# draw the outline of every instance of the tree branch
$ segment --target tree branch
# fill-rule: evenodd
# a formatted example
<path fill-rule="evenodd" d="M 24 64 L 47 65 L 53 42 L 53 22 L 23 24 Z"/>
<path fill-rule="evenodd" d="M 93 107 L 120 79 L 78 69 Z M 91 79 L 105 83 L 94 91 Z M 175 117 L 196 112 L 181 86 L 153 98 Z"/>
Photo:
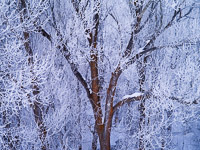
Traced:
<path fill-rule="evenodd" d="M 122 57 L 125 58 L 125 57 L 129 57 L 131 54 L 133 47 L 133 33 L 132 31 L 131 36 L 129 40 L 128 44 L 124 53 Z"/>
<path fill-rule="evenodd" d="M 182 104 L 186 105 L 199 104 L 200 98 L 198 98 L 194 100 L 191 102 L 187 102 L 182 99 L 184 98 L 179 98 L 175 97 L 171 96 L 173 97 L 169 97 L 169 99 L 176 101 Z"/>
<path fill-rule="evenodd" d="M 46 32 L 40 25 L 38 28 L 37 26 L 37 31 L 39 32 L 46 38 L 51 42 L 52 42 L 52 40 L 51 35 Z"/>
<path fill-rule="evenodd" d="M 79 72 L 77 67 L 70 59 L 71 54 L 70 53 L 66 46 L 66 45 L 63 44 L 62 46 L 63 46 L 61 49 L 61 51 L 69 64 L 73 73 L 80 82 L 86 91 L 88 98 L 91 99 L 91 95 L 90 90 L 87 83 L 82 76 L 80 72 Z M 58 48 L 60 48 L 59 46 Z"/>
<path fill-rule="evenodd" d="M 157 47 L 154 47 L 147 49 L 137 54 L 128 60 L 129 61 L 125 63 L 125 66 L 122 66 L 123 71 L 127 69 L 131 64 L 135 63 L 136 59 L 137 60 L 145 54 L 149 52 L 151 52 L 159 48 Z"/>
<path fill-rule="evenodd" d="M 126 98 L 120 101 L 116 104 L 115 105 L 113 108 L 113 112 L 114 112 L 119 108 L 125 104 L 136 101 L 140 101 L 145 98 L 150 98 L 151 97 L 151 93 L 149 92 L 146 93 L 142 95 L 128 98 Z"/>
<path fill-rule="evenodd" d="M 124 70 L 128 68 L 128 66 L 129 66 L 134 63 L 134 62 L 145 54 L 149 52 L 151 52 L 157 49 L 165 48 L 166 47 L 170 47 L 168 46 L 163 46 L 148 48 L 164 31 L 172 26 L 174 22 L 176 17 L 177 17 L 177 15 L 181 13 L 181 9 L 177 10 L 179 11 L 175 10 L 174 13 L 174 14 L 171 19 L 164 28 L 160 31 L 155 32 L 155 33 L 152 37 L 150 41 L 147 43 L 143 49 L 143 51 L 137 54 L 128 60 L 129 61 L 125 63 L 125 67 L 122 69 Z M 191 13 L 193 9 L 193 7 L 183 16 L 179 16 L 178 20 L 179 18 L 179 20 L 184 17 L 185 17 Z M 179 44 L 175 46 L 175 47 L 180 46 L 184 44 Z M 127 48 L 125 52 L 128 51 L 128 45 Z M 171 46 L 172 47 L 174 47 L 174 46 L 175 45 Z"/>
<path fill-rule="evenodd" d="M 153 1 L 151 0 L 149 0 L 140 13 L 140 18 L 142 18 L 142 17 L 150 5 Z"/>
<path fill-rule="evenodd" d="M 122 69 L 123 71 L 127 69 L 131 64 L 136 63 L 134 62 L 143 56 L 143 55 L 147 53 L 152 52 L 159 49 L 167 48 L 171 47 L 170 48 L 180 47 L 178 46 L 183 46 L 184 44 L 187 45 L 191 45 L 189 46 L 194 45 L 197 43 L 193 43 L 189 42 L 191 43 L 187 42 L 189 43 L 181 43 L 168 45 L 164 46 L 160 46 L 156 47 L 148 48 L 145 46 L 143 49 L 143 51 L 138 53 L 128 60 L 129 61 L 125 63 L 125 66 L 122 66 Z"/>
<path fill-rule="evenodd" d="M 62 44 L 62 48 L 60 45 L 56 48 L 60 49 L 60 50 L 63 54 L 65 58 L 69 64 L 73 73 L 80 82 L 86 91 L 88 98 L 91 99 L 91 95 L 90 90 L 87 83 L 84 79 L 81 74 L 78 70 L 77 66 L 71 61 L 70 57 L 71 55 L 65 44 Z M 43 28 L 39 26 L 38 28 L 37 26 L 38 32 L 39 32 L 51 42 L 52 40 L 51 34 L 50 36 Z M 53 6 L 52 8 L 52 13 L 54 25 L 55 30 L 56 28 L 57 34 L 60 36 L 61 40 L 59 41 L 62 41 L 62 36 L 60 32 L 57 27 L 55 17 L 53 10 Z M 92 105 L 94 105 L 93 102 Z"/>

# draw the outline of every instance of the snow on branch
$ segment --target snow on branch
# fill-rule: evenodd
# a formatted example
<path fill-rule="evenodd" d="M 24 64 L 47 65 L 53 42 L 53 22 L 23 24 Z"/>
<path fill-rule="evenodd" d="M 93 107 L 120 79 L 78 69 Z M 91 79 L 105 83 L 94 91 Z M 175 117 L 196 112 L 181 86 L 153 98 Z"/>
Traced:
<path fill-rule="evenodd" d="M 149 92 L 143 93 L 138 92 L 134 93 L 130 95 L 125 95 L 122 99 L 122 100 L 117 103 L 113 108 L 113 112 L 114 112 L 120 107 L 127 103 L 135 101 L 139 101 L 145 98 L 149 98 L 150 97 L 150 93 Z"/>
<path fill-rule="evenodd" d="M 145 93 L 141 93 L 139 92 L 137 93 L 137 92 L 130 95 L 126 95 L 122 97 L 124 98 L 121 99 L 125 99 L 132 98 L 141 96 Z"/>

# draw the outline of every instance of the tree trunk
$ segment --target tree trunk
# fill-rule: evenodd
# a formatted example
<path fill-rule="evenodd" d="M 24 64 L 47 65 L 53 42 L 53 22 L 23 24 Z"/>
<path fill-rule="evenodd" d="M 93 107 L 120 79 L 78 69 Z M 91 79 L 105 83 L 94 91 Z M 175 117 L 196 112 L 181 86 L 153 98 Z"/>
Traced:
<path fill-rule="evenodd" d="M 143 99 L 140 104 L 139 109 L 140 116 L 139 125 L 139 129 L 141 133 L 140 137 L 139 138 L 139 150 L 145 150 L 144 135 L 143 131 L 142 131 L 145 126 L 145 99 Z M 147 62 L 147 57 L 149 56 L 144 56 L 146 57 L 142 58 L 141 62 L 138 62 L 137 67 L 138 67 L 139 79 L 140 92 L 144 93 L 145 91 L 144 87 L 145 77 L 145 65 Z"/>
<path fill-rule="evenodd" d="M 139 127 L 141 134 L 139 138 L 139 150 L 145 150 L 144 145 L 144 133 L 142 131 L 145 126 L 145 100 L 142 100 L 140 106 L 139 105 L 140 118 L 139 123 Z"/>
<path fill-rule="evenodd" d="M 113 106 L 113 100 L 115 93 L 116 88 L 118 79 L 122 72 L 122 71 L 119 65 L 113 73 L 112 72 L 111 78 L 109 84 L 109 86 L 107 90 L 107 95 L 106 99 L 105 114 L 104 123 L 102 127 L 103 127 L 102 130 L 98 130 L 97 129 L 99 138 L 100 146 L 101 150 L 109 150 L 111 149 L 110 142 L 111 129 L 112 125 L 113 113 L 114 113 Z"/>
<path fill-rule="evenodd" d="M 110 150 L 110 132 L 109 134 L 103 135 L 102 134 L 102 138 L 98 139 L 100 140 L 100 150 Z"/>
<path fill-rule="evenodd" d="M 41 141 L 41 148 L 42 150 L 46 150 L 47 149 L 45 141 L 47 132 L 44 122 L 44 115 L 42 110 L 44 109 L 43 105 L 38 102 L 40 101 L 37 95 L 40 93 L 39 85 L 38 87 L 36 79 L 32 79 L 32 95 L 36 97 L 34 102 L 30 106 L 32 109 L 34 114 L 35 120 L 36 123 L 39 129 L 39 137 Z M 28 64 L 31 68 L 30 72 L 34 77 L 33 67 L 34 63 L 33 58 L 33 52 L 30 45 L 29 40 L 29 33 L 25 31 L 23 32 L 24 40 L 25 38 L 26 42 L 24 42 L 24 47 L 28 56 Z M 25 0 L 20 0 L 20 4 L 19 6 L 20 10 L 23 10 L 20 19 L 23 24 L 24 19 L 22 19 L 27 17 L 27 10 L 26 5 L 27 5 Z M 29 94 L 27 94 L 28 99 L 29 99 L 31 95 Z"/>
<path fill-rule="evenodd" d="M 111 148 L 110 143 L 111 127 L 107 129 L 104 129 L 100 135 L 99 136 L 100 150 L 110 150 Z"/>

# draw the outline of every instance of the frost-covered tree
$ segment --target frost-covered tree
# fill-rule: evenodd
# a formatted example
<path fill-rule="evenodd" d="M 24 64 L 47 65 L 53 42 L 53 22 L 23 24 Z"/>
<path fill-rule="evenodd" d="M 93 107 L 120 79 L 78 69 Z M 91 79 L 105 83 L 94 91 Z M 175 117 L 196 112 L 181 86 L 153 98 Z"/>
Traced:
<path fill-rule="evenodd" d="M 28 127 L 26 122 L 24 119 L 28 116 L 24 117 L 23 115 L 27 115 L 27 108 L 31 107 L 33 111 L 34 117 L 39 129 L 39 136 L 43 145 L 43 138 L 45 138 L 44 134 L 45 130 L 41 121 L 42 115 L 40 111 L 37 95 L 39 91 L 39 84 L 43 84 L 41 82 L 37 85 L 38 76 L 41 81 L 41 76 L 43 75 L 42 68 L 37 68 L 39 63 L 37 61 L 37 56 L 33 56 L 33 52 L 29 44 L 30 43 L 29 34 L 26 30 L 34 31 L 34 26 L 33 22 L 37 20 L 33 18 L 38 17 L 42 14 L 45 9 L 44 4 L 35 5 L 36 8 L 34 12 L 30 17 L 33 19 L 28 21 L 25 15 L 27 11 L 24 1 L 1 1 L 1 26 L 0 30 L 1 38 L 1 62 L 2 60 L 1 71 L 2 84 L 1 86 L 2 90 L 1 95 L 2 100 L 1 103 L 1 121 L 3 128 L 2 136 L 1 149 L 19 149 L 23 147 L 26 147 L 28 143 L 24 142 L 22 139 L 26 137 L 28 140 L 27 132 L 26 131 Z M 44 63 L 42 67 L 47 67 Z M 34 63 L 33 59 L 36 58 Z M 29 136 L 35 136 L 33 134 Z M 38 73 L 35 72 L 37 69 Z M 26 146 L 22 146 L 25 144 Z"/>
<path fill-rule="evenodd" d="M 6 149 L 18 149 L 13 147 L 13 142 L 22 149 L 85 149 L 89 144 L 94 149 L 100 148 L 102 150 L 117 149 L 173 149 L 174 131 L 180 127 L 174 127 L 178 123 L 188 122 L 191 118 L 198 119 L 199 94 L 198 49 L 196 42 L 199 37 L 199 30 L 198 17 L 194 14 L 198 13 L 198 3 L 193 0 L 189 1 L 181 0 L 177 1 L 159 0 L 132 0 L 128 1 L 114 0 L 106 2 L 99 0 L 41 0 L 18 0 L 14 1 L 2 1 L 0 6 L 2 25 L 0 32 L 2 44 L 2 73 L 1 94 L 3 98 L 1 107 L 2 111 L 1 121 L 2 127 L 1 135 L 2 147 Z M 15 121 L 16 126 L 7 125 L 10 119 Z M 28 128 L 32 128 L 33 132 L 29 133 Z M 10 102 L 15 106 L 11 108 Z M 12 68 L 7 64 L 11 64 Z"/>

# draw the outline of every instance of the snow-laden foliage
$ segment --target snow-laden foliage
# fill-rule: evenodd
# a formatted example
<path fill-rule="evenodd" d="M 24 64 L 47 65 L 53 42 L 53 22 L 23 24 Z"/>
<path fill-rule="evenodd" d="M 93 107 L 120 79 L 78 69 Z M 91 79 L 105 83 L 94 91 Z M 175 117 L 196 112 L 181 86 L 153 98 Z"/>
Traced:
<path fill-rule="evenodd" d="M 188 1 L 184 0 L 113 0 L 107 1 L 93 0 L 0 0 L 0 150 L 13 150 L 17 149 L 28 150 L 64 150 L 99 149 L 104 150 L 117 149 L 180 149 L 189 150 L 198 149 L 200 145 L 199 127 L 200 123 L 200 64 L 199 39 L 200 35 L 199 12 L 199 2 L 195 0 Z"/>

